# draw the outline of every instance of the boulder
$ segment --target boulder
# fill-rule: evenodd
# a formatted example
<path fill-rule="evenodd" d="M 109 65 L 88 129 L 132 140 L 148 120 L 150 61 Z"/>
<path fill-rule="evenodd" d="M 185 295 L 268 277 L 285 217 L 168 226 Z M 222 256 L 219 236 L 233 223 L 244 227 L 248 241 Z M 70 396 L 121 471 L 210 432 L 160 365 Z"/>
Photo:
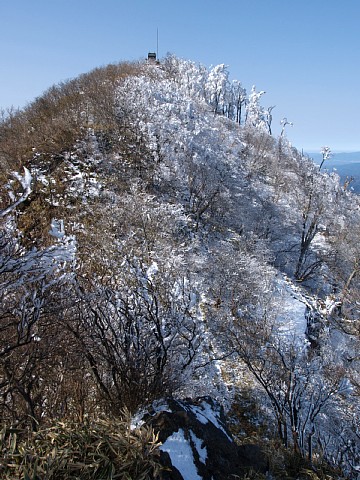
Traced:
<path fill-rule="evenodd" d="M 267 471 L 268 463 L 264 454 L 258 446 L 249 444 L 240 446 L 236 444 L 226 425 L 226 421 L 223 409 L 220 404 L 209 397 L 200 397 L 194 400 L 187 399 L 183 400 L 168 399 L 148 413 L 144 419 L 159 435 L 159 439 L 162 443 L 160 457 L 165 469 L 162 475 L 162 480 L 230 480 L 242 475 L 250 469 L 263 473 Z"/>

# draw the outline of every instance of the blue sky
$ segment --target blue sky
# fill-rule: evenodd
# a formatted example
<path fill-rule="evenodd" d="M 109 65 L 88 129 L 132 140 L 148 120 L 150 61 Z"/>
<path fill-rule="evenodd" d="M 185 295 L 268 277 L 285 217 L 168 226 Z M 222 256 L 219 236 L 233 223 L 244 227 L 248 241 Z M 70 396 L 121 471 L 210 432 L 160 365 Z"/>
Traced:
<path fill-rule="evenodd" d="M 192 0 L 0 0 L 0 53 L 1 63 L 0 86 L 0 108 L 22 107 L 53 85 L 99 66 L 124 60 L 138 60 L 146 57 L 149 51 L 156 51 L 156 31 L 159 30 L 159 58 L 169 53 L 209 66 L 224 63 L 229 66 L 231 77 L 240 80 L 249 91 L 253 84 L 260 90 L 267 91 L 262 101 L 265 107 L 277 105 L 273 112 L 275 134 L 281 118 L 286 117 L 295 124 L 287 130 L 288 137 L 295 147 L 309 151 L 318 151 L 324 145 L 329 145 L 333 151 L 360 151 L 360 60 L 360 0 Z"/>

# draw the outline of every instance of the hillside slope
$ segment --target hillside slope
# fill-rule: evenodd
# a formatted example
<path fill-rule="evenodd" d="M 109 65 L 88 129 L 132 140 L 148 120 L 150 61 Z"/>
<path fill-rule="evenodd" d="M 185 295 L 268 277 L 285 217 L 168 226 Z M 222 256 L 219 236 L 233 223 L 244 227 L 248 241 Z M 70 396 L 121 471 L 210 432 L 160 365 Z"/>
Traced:
<path fill-rule="evenodd" d="M 111 414 L 120 415 L 125 406 L 132 412 L 170 394 L 177 397 L 212 395 L 230 411 L 247 391 L 256 396 L 259 412 L 268 426 L 267 433 L 303 457 L 323 459 L 355 478 L 359 462 L 359 326 L 358 317 L 359 199 L 340 184 L 337 174 L 326 174 L 289 144 L 284 134 L 278 138 L 271 136 L 271 116 L 260 102 L 263 92 L 246 92 L 239 82 L 230 82 L 227 69 L 222 65 L 210 69 L 169 55 L 160 65 L 122 64 L 101 68 L 51 89 L 24 110 L 10 113 L 0 124 L 1 200 L 1 276 L 0 411 L 3 421 L 35 426 L 56 419 L 77 419 Z"/>

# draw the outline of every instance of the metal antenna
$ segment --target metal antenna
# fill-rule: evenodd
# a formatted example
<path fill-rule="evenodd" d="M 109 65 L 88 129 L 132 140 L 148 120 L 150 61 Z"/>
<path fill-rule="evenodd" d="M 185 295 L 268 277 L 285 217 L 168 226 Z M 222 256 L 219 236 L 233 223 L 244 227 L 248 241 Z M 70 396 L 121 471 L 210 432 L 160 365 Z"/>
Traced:
<path fill-rule="evenodd" d="M 157 61 L 159 57 L 158 56 L 158 27 L 157 29 L 157 57 L 156 55 Z"/>

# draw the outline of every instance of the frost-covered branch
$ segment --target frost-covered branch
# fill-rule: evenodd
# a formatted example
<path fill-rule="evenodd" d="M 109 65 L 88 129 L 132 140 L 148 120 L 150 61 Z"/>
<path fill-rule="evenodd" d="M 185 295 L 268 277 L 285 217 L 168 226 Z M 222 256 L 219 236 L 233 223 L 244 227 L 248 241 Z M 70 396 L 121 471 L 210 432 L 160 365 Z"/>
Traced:
<path fill-rule="evenodd" d="M 13 203 L 6 208 L 0 211 L 0 217 L 4 217 L 13 211 L 18 205 L 22 203 L 28 198 L 32 191 L 31 187 L 32 181 L 32 177 L 28 169 L 24 166 L 24 175 L 22 176 L 16 172 L 12 174 L 19 182 L 21 185 L 23 190 L 19 198 L 15 200 L 15 195 L 11 192 L 11 196 L 13 201 Z"/>

